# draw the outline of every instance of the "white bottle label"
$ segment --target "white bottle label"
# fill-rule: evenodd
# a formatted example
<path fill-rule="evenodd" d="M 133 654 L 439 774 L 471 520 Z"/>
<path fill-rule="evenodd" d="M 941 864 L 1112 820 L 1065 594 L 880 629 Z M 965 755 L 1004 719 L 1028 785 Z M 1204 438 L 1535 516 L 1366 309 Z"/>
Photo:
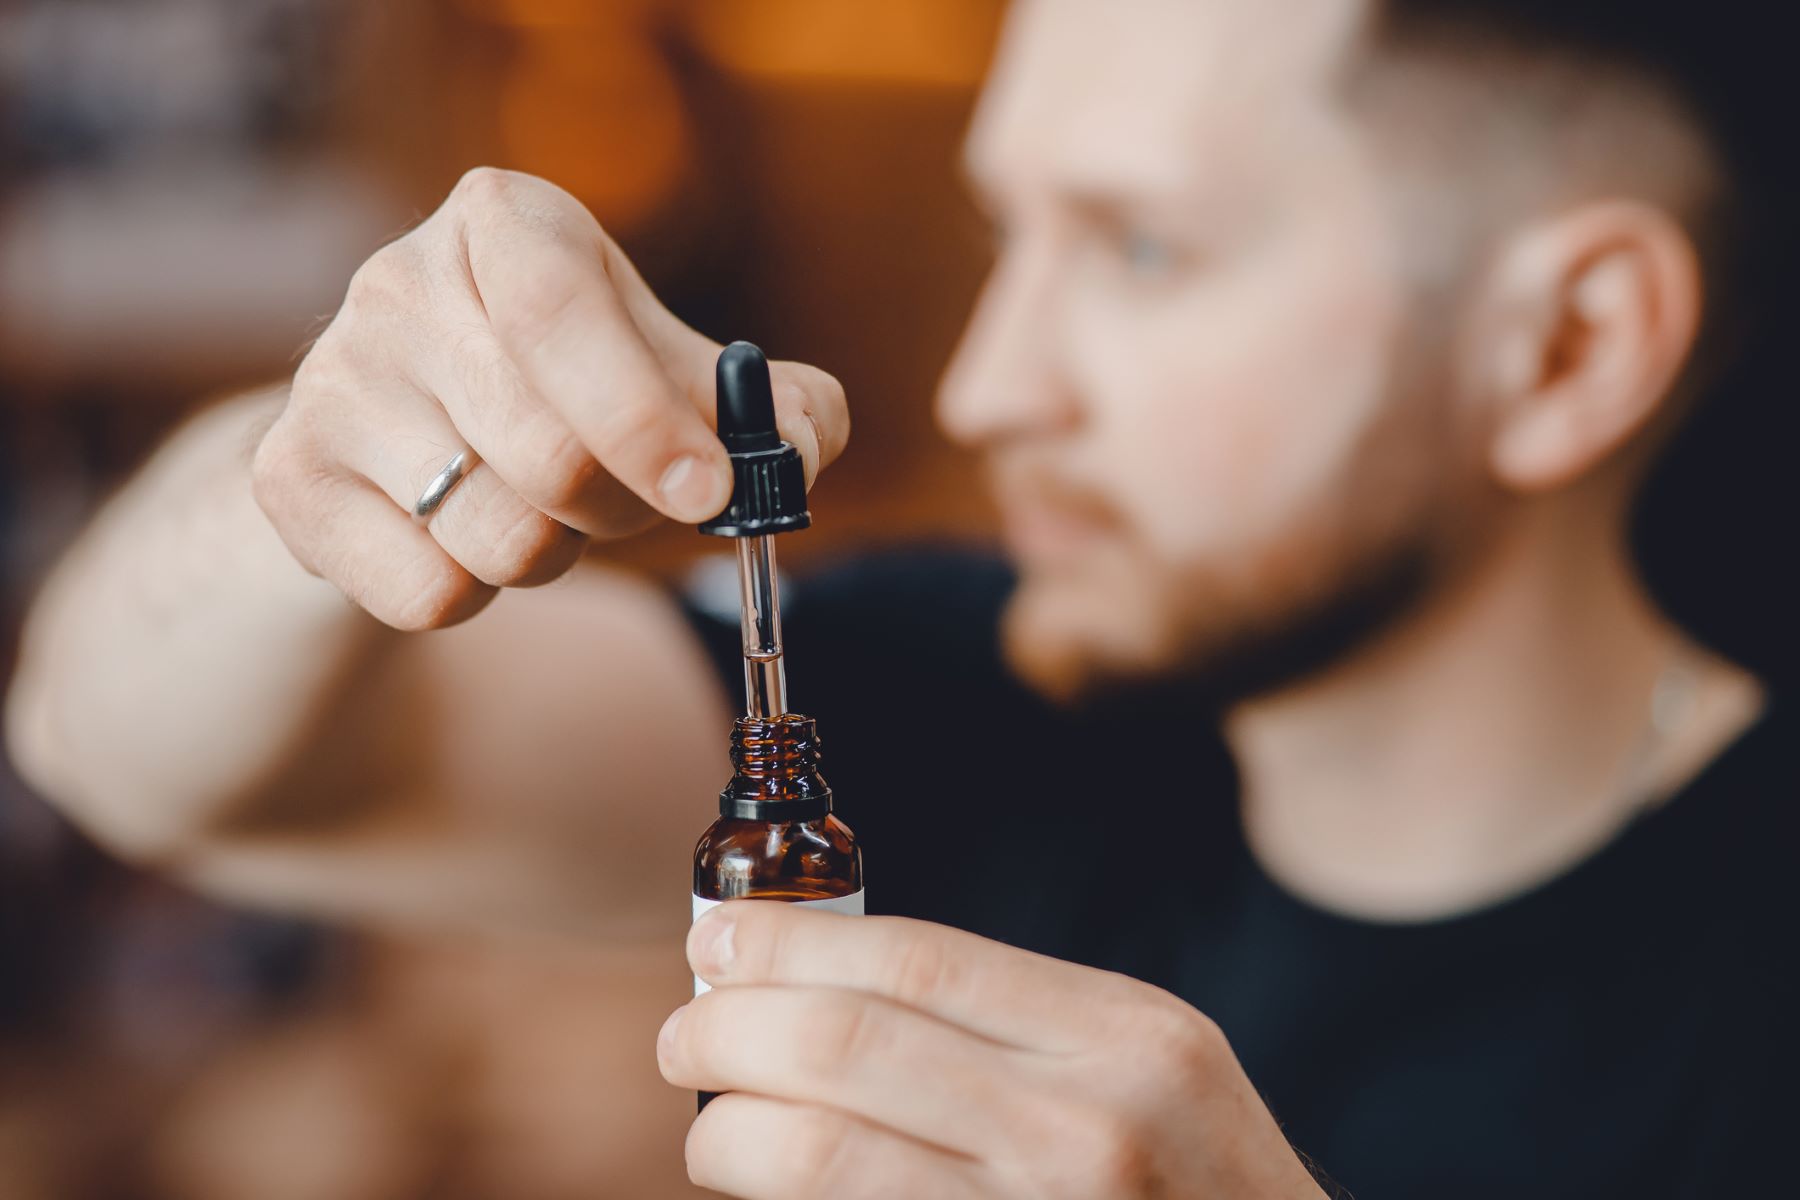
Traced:
<path fill-rule="evenodd" d="M 864 915 L 864 889 L 860 889 L 846 896 L 787 902 L 799 906 L 859 916 Z M 692 895 L 692 919 L 697 920 L 701 914 L 723 902 Z M 710 990 L 710 986 L 695 976 L 695 996 Z"/>

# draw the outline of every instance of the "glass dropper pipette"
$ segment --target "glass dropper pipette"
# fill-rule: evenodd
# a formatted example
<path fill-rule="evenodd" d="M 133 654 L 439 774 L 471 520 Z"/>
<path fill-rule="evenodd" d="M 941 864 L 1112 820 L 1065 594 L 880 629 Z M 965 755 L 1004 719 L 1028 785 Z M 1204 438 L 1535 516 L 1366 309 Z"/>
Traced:
<path fill-rule="evenodd" d="M 718 435 L 731 457 L 735 485 L 729 505 L 716 517 L 700 525 L 700 532 L 737 539 L 747 716 L 764 720 L 787 713 L 783 651 L 773 534 L 809 527 L 803 462 L 797 449 L 778 435 L 767 361 L 760 350 L 748 342 L 734 342 L 721 352 L 716 370 Z"/>
<path fill-rule="evenodd" d="M 772 534 L 737 539 L 737 559 L 742 601 L 741 625 L 743 642 L 747 716 L 764 719 L 787 713 L 785 675 L 773 538 Z"/>

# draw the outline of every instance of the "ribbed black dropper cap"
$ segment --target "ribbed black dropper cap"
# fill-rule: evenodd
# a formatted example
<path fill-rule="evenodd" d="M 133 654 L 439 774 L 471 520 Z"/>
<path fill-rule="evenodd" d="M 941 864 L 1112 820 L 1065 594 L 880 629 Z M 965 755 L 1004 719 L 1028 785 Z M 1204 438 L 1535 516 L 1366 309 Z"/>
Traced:
<path fill-rule="evenodd" d="M 782 440 L 778 433 L 767 361 L 758 347 L 741 340 L 726 347 L 719 357 L 716 370 L 718 436 L 730 455 L 735 483 L 730 501 L 722 512 L 699 526 L 700 532 L 717 536 L 748 537 L 806 528 L 811 524 L 806 499 L 803 461 L 796 447 Z"/>

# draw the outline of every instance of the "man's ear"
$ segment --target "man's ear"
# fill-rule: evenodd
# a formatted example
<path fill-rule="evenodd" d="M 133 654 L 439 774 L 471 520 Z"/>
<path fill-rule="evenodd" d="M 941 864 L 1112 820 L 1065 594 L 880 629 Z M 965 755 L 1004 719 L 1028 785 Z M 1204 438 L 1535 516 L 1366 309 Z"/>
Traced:
<path fill-rule="evenodd" d="M 1488 464 L 1499 484 L 1513 491 L 1535 492 L 1557 489 L 1585 474 L 1633 439 L 1666 405 L 1697 335 L 1702 299 L 1701 269 L 1691 237 L 1673 217 L 1652 205 L 1626 201 L 1592 203 L 1536 223 L 1504 241 L 1492 261 L 1474 349 L 1478 387 L 1490 405 Z"/>

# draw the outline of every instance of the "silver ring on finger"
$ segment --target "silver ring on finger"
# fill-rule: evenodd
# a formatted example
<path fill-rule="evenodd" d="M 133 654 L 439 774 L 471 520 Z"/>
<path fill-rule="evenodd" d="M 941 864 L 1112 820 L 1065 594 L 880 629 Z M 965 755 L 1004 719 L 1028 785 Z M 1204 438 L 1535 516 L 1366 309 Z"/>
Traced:
<path fill-rule="evenodd" d="M 451 492 L 467 474 L 472 464 L 472 454 L 464 449 L 454 455 L 427 485 L 412 509 L 413 519 L 421 525 L 428 524 L 435 512 L 440 508 Z"/>

